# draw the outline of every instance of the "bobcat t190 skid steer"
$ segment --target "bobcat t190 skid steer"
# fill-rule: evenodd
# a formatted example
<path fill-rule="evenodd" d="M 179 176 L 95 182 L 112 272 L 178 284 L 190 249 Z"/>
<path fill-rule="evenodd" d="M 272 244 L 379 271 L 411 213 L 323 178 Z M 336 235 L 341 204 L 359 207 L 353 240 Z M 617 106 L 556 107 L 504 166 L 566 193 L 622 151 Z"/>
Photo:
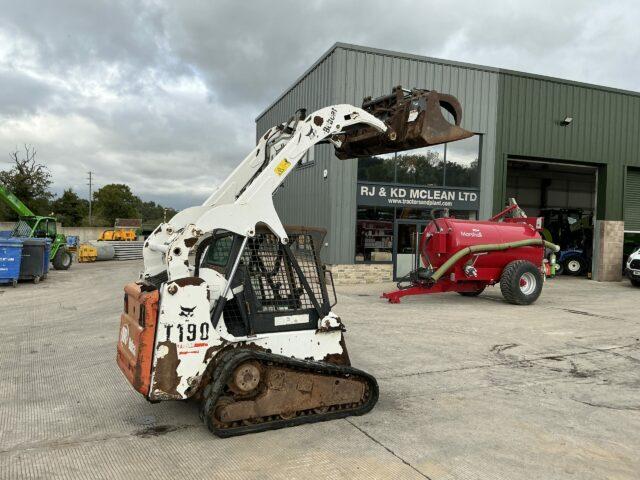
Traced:
<path fill-rule="evenodd" d="M 324 267 L 319 261 L 324 231 L 305 227 L 284 227 L 277 214 L 271 197 L 309 149 L 319 143 L 333 143 L 338 157 L 344 159 L 438 144 L 472 136 L 460 127 L 461 107 L 454 97 L 427 90 L 405 90 L 396 86 L 390 95 L 365 100 L 361 109 L 347 104 L 329 106 L 309 114 L 300 109 L 289 121 L 268 130 L 245 159 L 202 205 L 185 209 L 160 226 L 147 239 L 144 246 L 144 270 L 137 282 L 126 285 L 117 352 L 117 363 L 135 389 L 152 402 L 193 398 L 201 400 L 201 416 L 213 433 L 222 437 L 362 414 L 371 410 L 379 397 L 375 377 L 350 366 L 344 336 L 345 327 L 332 309 L 335 290 L 329 295 Z M 442 109 L 449 111 L 453 124 L 443 117 Z"/>

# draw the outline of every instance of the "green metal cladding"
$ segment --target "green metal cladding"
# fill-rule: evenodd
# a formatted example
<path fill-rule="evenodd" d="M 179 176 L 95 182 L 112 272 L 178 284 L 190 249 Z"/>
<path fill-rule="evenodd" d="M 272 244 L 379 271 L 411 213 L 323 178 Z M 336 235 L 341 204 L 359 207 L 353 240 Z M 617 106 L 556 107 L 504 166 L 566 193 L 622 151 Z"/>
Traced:
<path fill-rule="evenodd" d="M 496 183 L 493 206 L 495 211 L 499 210 L 505 198 L 506 170 L 506 160 L 508 156 L 519 156 L 570 162 L 591 164 L 598 167 L 598 219 L 622 220 L 625 179 L 625 173 L 628 166 L 640 166 L 640 94 L 521 73 L 501 71 L 499 75 L 497 129 L 495 173 Z M 559 124 L 567 115 L 574 119 L 568 127 Z"/>
<path fill-rule="evenodd" d="M 297 108 L 306 107 L 310 111 L 334 103 L 350 103 L 359 105 L 364 96 L 386 94 L 395 85 L 432 89 L 456 95 L 463 105 L 463 127 L 482 135 L 481 168 L 480 218 L 485 218 L 504 207 L 507 157 L 516 157 L 593 165 L 597 167 L 597 219 L 628 220 L 635 225 L 640 219 L 634 192 L 637 177 L 626 173 L 640 167 L 640 93 L 631 92 L 530 74 L 348 44 L 336 43 L 323 55 L 256 118 L 257 136 L 275 124 L 285 121 Z M 325 227 L 328 232 L 322 252 L 323 261 L 330 263 L 353 263 L 355 247 L 357 161 L 338 161 L 328 144 L 315 147 L 314 163 L 295 169 L 273 199 L 284 223 Z M 574 119 L 568 127 L 559 124 L 567 115 Z"/>

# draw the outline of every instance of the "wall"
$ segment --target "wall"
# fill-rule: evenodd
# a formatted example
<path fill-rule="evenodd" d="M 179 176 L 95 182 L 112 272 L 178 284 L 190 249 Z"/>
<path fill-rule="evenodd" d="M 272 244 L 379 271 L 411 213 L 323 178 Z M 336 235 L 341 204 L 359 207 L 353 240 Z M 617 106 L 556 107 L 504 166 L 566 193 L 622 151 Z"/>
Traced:
<path fill-rule="evenodd" d="M 616 90 L 573 82 L 512 72 L 501 72 L 499 81 L 498 124 L 495 170 L 496 186 L 493 204 L 496 212 L 505 199 L 506 171 L 506 160 L 508 155 L 541 158 L 572 162 L 584 162 L 598 166 L 598 219 L 621 220 L 623 216 L 624 173 L 627 165 L 640 166 L 640 94 Z M 570 126 L 565 127 L 558 125 L 567 115 L 574 118 Z"/>
<path fill-rule="evenodd" d="M 79 236 L 80 242 L 86 242 L 96 240 L 99 236 L 107 227 L 60 227 L 59 232 L 64 234 L 68 236 L 71 235 Z"/>
<path fill-rule="evenodd" d="M 364 284 L 369 283 L 389 282 L 392 281 L 393 273 L 393 264 L 373 264 L 347 264 L 333 265 L 329 267 L 333 277 L 335 285 Z"/>
<path fill-rule="evenodd" d="M 108 227 L 63 227 L 58 224 L 57 231 L 66 235 L 76 235 L 80 237 L 80 242 L 87 242 L 93 240 L 97 240 L 98 236 Z M 12 222 L 0 222 L 0 231 L 13 229 L 14 223 Z"/>

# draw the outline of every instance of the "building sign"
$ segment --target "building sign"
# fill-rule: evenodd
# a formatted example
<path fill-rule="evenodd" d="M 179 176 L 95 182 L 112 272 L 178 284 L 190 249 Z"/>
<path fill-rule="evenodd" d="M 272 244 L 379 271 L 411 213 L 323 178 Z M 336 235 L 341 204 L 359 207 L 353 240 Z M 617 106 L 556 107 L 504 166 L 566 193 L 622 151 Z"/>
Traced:
<path fill-rule="evenodd" d="M 357 182 L 357 205 L 388 207 L 405 207 L 429 209 L 434 208 L 448 208 L 456 210 L 477 210 L 479 206 L 479 190 L 475 188 L 429 187 L 421 187 L 406 185 Z"/>

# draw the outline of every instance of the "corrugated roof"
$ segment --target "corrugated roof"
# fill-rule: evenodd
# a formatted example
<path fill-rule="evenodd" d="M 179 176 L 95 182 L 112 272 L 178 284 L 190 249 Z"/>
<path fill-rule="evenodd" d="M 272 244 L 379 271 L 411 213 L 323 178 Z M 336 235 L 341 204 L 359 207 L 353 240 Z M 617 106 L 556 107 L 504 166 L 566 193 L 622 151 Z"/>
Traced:
<path fill-rule="evenodd" d="M 628 95 L 640 97 L 640 92 L 631 91 L 560 78 L 494 67 L 462 62 L 448 60 L 432 57 L 362 46 L 353 44 L 337 42 L 333 45 L 323 54 L 301 75 L 257 116 L 255 120 L 256 122 L 321 63 L 331 55 L 335 50 L 339 48 L 375 54 L 415 60 L 431 63 L 505 74 L 537 79 L 545 81 L 564 84 L 608 92 Z"/>

